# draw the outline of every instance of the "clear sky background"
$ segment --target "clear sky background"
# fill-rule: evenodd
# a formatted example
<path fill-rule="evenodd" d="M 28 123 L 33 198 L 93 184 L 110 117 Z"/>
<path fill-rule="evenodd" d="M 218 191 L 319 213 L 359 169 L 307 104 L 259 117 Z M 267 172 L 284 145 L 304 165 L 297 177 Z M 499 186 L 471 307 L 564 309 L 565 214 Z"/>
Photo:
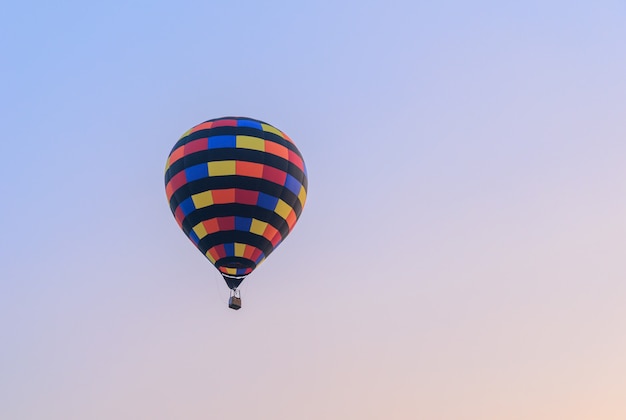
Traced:
<path fill-rule="evenodd" d="M 0 123 L 2 143 L 0 230 L 0 418 L 9 420 L 384 419 L 616 419 L 626 419 L 626 5 L 621 1 L 311 1 L 141 1 L 24 1 L 3 3 L 0 9 Z M 243 310 L 227 309 L 227 288 L 217 272 L 179 230 L 166 202 L 162 175 L 166 157 L 181 134 L 200 121 L 227 115 L 251 116 L 272 123 L 293 138 L 306 159 L 309 175 L 308 203 L 294 232 L 243 285 Z"/>

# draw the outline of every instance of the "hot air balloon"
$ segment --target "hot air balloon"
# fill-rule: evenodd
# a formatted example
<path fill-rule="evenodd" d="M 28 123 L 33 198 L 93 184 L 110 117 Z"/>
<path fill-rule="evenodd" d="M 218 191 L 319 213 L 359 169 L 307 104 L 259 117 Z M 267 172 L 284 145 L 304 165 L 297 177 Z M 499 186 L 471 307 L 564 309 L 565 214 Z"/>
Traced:
<path fill-rule="evenodd" d="M 206 121 L 190 129 L 177 141 L 168 157 L 165 169 L 165 189 L 170 208 L 178 224 L 191 241 L 220 272 L 231 291 L 229 307 L 239 309 L 242 305 L 238 288 L 242 281 L 259 266 L 290 233 L 301 215 L 307 197 L 307 172 L 302 155 L 294 143 L 286 134 L 269 124 L 255 119 L 243 117 L 224 117 Z"/>

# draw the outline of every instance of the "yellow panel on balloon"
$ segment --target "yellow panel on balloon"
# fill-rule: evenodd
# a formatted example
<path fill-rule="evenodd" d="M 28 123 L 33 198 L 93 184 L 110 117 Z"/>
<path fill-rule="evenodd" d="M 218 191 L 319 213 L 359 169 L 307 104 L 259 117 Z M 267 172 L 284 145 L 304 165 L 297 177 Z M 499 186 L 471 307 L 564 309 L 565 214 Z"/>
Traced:
<path fill-rule="evenodd" d="M 226 161 L 220 161 L 208 162 L 208 166 L 209 176 L 221 176 L 236 175 L 236 161 L 232 160 Z"/>
<path fill-rule="evenodd" d="M 306 200 L 307 195 L 306 190 L 304 187 L 305 186 L 302 186 L 298 195 L 298 198 L 300 202 L 302 207 L 304 207 Z"/>
<path fill-rule="evenodd" d="M 251 227 L 250 228 L 250 232 L 260 236 L 263 236 L 263 234 L 268 224 L 265 222 L 256 219 L 252 219 Z"/>
<path fill-rule="evenodd" d="M 283 134 L 281 131 L 270 125 L 262 123 L 261 126 L 262 124 L 263 131 L 273 133 L 279 136 L 284 138 Z"/>
<path fill-rule="evenodd" d="M 261 151 L 265 151 L 265 140 L 260 138 L 249 136 L 242 135 L 238 135 L 236 138 L 236 147 L 241 148 Z"/>
<path fill-rule="evenodd" d="M 200 223 L 193 227 L 193 231 L 195 232 L 199 239 L 201 239 L 207 235 L 207 232 L 203 224 L 204 223 Z"/>
<path fill-rule="evenodd" d="M 191 196 L 193 202 L 196 209 L 207 207 L 214 204 L 211 190 L 205 191 Z"/>
<path fill-rule="evenodd" d="M 239 257 L 243 257 L 245 252 L 246 246 L 245 244 L 240 243 L 236 243 L 235 242 L 234 247 L 235 256 Z"/>
<path fill-rule="evenodd" d="M 283 219 L 287 220 L 287 218 L 292 210 L 292 209 L 287 203 L 280 199 L 279 199 L 277 204 L 274 210 L 274 212 L 280 215 Z"/>

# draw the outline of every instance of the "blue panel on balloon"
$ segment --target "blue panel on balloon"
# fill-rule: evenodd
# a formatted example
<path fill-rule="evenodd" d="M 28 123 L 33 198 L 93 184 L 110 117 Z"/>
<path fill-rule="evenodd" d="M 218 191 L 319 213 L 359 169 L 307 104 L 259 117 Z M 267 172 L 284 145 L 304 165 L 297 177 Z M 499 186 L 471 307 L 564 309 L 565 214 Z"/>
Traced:
<path fill-rule="evenodd" d="M 226 148 L 236 148 L 236 135 L 220 135 L 216 136 L 209 137 L 208 147 L 209 149 Z"/>
<path fill-rule="evenodd" d="M 225 250 L 226 256 L 235 256 L 234 243 L 227 243 L 223 245 Z"/>
<path fill-rule="evenodd" d="M 205 163 L 201 163 L 203 164 L 195 165 L 185 169 L 185 174 L 187 182 L 188 182 L 208 177 L 208 165 Z"/>
<path fill-rule="evenodd" d="M 287 188 L 297 196 L 300 192 L 301 186 L 302 184 L 295 178 L 292 175 L 288 174 L 287 175 L 285 183 L 285 187 Z"/>
<path fill-rule="evenodd" d="M 196 209 L 193 202 L 191 197 L 188 198 L 181 202 L 180 207 L 183 212 L 184 215 L 187 216 Z"/>
<path fill-rule="evenodd" d="M 236 216 L 235 219 L 235 230 L 249 232 L 251 226 L 252 220 L 251 218 L 241 217 Z"/>
<path fill-rule="evenodd" d="M 261 192 L 259 192 L 258 200 L 257 201 L 257 205 L 266 209 L 274 211 L 273 210 L 275 209 L 278 202 L 278 198 L 272 196 Z"/>
<path fill-rule="evenodd" d="M 240 119 L 242 120 L 238 120 L 237 125 L 239 127 L 249 127 L 254 128 L 260 130 L 262 130 L 262 126 L 260 122 L 246 119 Z"/>
<path fill-rule="evenodd" d="M 188 235 L 190 239 L 191 239 L 194 244 L 198 245 L 198 244 L 200 240 L 195 231 L 191 230 L 190 229 L 189 235 Z"/>

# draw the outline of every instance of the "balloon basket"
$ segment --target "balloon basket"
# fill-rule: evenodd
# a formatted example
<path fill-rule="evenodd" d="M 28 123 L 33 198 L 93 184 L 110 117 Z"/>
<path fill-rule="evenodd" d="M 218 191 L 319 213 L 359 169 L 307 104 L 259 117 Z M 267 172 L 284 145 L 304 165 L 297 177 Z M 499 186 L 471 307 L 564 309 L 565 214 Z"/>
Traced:
<path fill-rule="evenodd" d="M 239 310 L 241 307 L 241 300 L 240 293 L 237 289 L 233 290 L 231 288 L 231 295 L 229 299 L 229 308 L 236 310 Z"/>

